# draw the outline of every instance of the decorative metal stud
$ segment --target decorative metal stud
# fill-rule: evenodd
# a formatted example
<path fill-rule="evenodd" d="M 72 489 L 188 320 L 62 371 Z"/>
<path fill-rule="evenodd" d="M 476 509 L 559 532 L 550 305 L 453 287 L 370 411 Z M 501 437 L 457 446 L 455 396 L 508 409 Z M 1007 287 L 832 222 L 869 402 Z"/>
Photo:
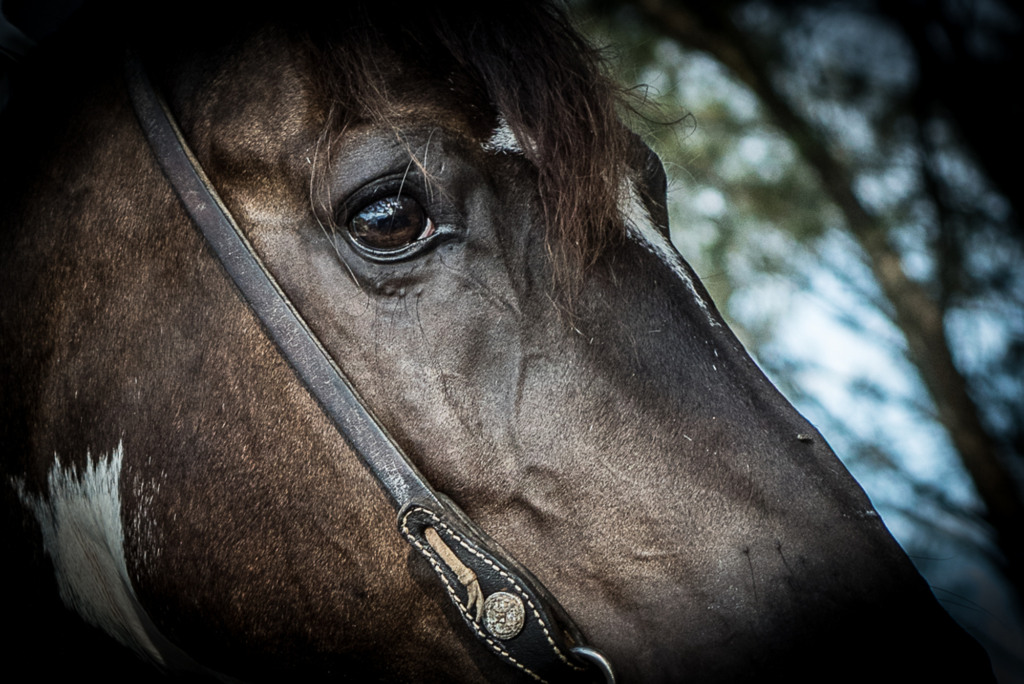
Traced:
<path fill-rule="evenodd" d="M 506 592 L 495 592 L 485 600 L 483 622 L 485 627 L 494 637 L 504 640 L 510 639 L 518 635 L 523 628 L 525 617 L 525 611 L 523 603 L 519 597 Z"/>

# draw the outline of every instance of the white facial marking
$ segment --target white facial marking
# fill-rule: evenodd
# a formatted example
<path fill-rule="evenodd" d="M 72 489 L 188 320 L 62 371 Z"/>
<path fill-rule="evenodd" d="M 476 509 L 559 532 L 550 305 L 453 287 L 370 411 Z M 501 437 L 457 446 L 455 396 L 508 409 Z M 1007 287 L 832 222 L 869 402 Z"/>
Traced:
<path fill-rule="evenodd" d="M 662 260 L 682 281 L 706 315 L 712 327 L 719 326 L 718 321 L 712 316 L 707 302 L 699 293 L 681 257 L 665 236 L 655 228 L 635 186 L 632 181 L 628 181 L 623 200 L 624 204 L 623 212 L 629 236 Z"/>
<path fill-rule="evenodd" d="M 498 127 L 494 129 L 490 138 L 482 144 L 482 148 L 488 152 L 500 154 L 512 154 L 523 155 L 523 149 L 507 121 L 502 115 L 498 120 Z"/>

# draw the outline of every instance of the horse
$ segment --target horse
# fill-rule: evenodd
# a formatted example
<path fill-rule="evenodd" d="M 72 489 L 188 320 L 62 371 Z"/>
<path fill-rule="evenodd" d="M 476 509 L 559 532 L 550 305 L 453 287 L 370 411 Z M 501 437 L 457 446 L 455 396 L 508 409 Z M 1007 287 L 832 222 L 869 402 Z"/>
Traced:
<path fill-rule="evenodd" d="M 4 116 L 0 288 L 0 428 L 8 595 L 6 660 L 38 677 L 90 673 L 115 681 L 169 677 L 202 681 L 674 681 L 992 679 L 986 654 L 948 617 L 826 442 L 766 379 L 722 318 L 698 278 L 668 240 L 665 175 L 657 156 L 622 123 L 623 95 L 560 8 L 538 1 L 486 8 L 380 0 L 328 8 L 300 2 L 269 9 L 250 2 L 211 14 L 205 4 L 181 2 L 157 21 L 128 8 L 87 7 L 56 44 L 31 59 Z M 206 216 L 228 237 L 210 237 Z M 306 352 L 322 370 L 306 372 Z"/>

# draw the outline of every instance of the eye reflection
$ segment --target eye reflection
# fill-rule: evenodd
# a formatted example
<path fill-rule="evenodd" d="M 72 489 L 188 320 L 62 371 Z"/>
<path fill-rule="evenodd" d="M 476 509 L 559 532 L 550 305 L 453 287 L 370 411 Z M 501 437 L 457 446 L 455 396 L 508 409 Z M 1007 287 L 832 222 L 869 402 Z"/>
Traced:
<path fill-rule="evenodd" d="M 413 197 L 396 195 L 375 201 L 363 208 L 349 220 L 348 229 L 351 236 L 357 243 L 370 249 L 387 251 L 400 249 L 429 236 L 434 232 L 434 224 L 422 206 Z"/>

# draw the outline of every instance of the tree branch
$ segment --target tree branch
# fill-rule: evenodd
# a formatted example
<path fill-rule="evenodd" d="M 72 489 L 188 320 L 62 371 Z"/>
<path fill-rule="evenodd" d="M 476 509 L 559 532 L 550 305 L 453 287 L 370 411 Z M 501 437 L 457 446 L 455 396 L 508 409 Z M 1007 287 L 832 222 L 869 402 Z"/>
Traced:
<path fill-rule="evenodd" d="M 863 249 L 878 284 L 892 308 L 893 318 L 907 339 L 907 352 L 935 405 L 939 420 L 948 434 L 987 511 L 986 516 L 1005 559 L 1004 570 L 1020 597 L 1024 597 L 1024 547 L 1019 532 L 1024 528 L 1024 503 L 1013 479 L 998 457 L 996 441 L 986 430 L 965 379 L 954 364 L 940 306 L 921 284 L 907 277 L 900 256 L 889 241 L 887 226 L 864 206 L 853 191 L 854 179 L 849 169 L 831 154 L 826 140 L 816 128 L 803 118 L 772 84 L 768 68 L 769 58 L 730 20 L 730 3 L 691 3 L 684 6 L 664 0 L 632 0 L 633 4 L 656 31 L 681 43 L 712 55 L 755 93 L 778 127 L 793 140 L 805 161 L 816 171 L 824 191 L 843 213 L 849 230 Z"/>

